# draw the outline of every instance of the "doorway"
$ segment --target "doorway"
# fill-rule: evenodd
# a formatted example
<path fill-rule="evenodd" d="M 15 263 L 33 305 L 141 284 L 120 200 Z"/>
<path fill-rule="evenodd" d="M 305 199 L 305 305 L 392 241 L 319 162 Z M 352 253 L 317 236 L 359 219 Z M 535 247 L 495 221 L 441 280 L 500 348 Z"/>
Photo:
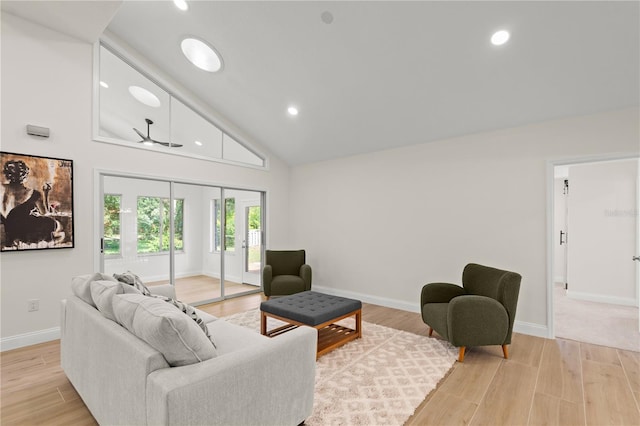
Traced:
<path fill-rule="evenodd" d="M 551 328 L 553 336 L 636 351 L 640 351 L 640 335 L 638 313 L 638 262 L 633 261 L 638 245 L 638 158 L 554 165 L 552 229 L 553 250 L 550 293 L 551 305 Z"/>
<path fill-rule="evenodd" d="M 158 178 L 144 177 L 100 172 L 98 176 L 99 188 L 96 233 L 101 244 L 97 259 L 100 271 L 110 275 L 130 271 L 138 275 L 147 286 L 174 284 L 177 299 L 196 306 L 233 297 L 262 291 L 260 274 L 256 273 L 250 285 L 244 284 L 242 243 L 244 238 L 246 204 L 255 209 L 261 214 L 255 213 L 251 227 L 259 229 L 260 239 L 253 239 L 253 266 L 258 272 L 262 269 L 264 224 L 264 192 Z"/>
<path fill-rule="evenodd" d="M 244 232 L 244 236 L 242 244 L 243 252 L 243 283 L 252 285 L 259 286 L 261 281 L 260 276 L 262 268 L 262 223 L 262 211 L 260 201 L 255 201 L 244 202 L 244 219 L 243 224 Z"/>

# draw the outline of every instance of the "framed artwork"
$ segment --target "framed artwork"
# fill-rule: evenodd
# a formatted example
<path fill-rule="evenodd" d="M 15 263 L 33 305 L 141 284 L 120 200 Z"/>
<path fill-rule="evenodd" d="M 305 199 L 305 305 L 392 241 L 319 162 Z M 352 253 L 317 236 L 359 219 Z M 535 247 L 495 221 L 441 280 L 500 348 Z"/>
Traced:
<path fill-rule="evenodd" d="M 0 252 L 66 248 L 74 248 L 73 195 L 73 161 L 63 159 L 5 152 L 0 152 L 1 185 L 0 190 Z"/>

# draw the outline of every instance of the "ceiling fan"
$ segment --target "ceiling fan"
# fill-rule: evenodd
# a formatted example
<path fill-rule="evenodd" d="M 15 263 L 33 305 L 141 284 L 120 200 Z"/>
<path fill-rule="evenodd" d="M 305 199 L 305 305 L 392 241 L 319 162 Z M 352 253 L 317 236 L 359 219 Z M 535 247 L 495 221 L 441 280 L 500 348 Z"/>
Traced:
<path fill-rule="evenodd" d="M 157 144 L 168 147 L 181 147 L 184 145 L 175 143 L 158 141 L 150 138 L 150 125 L 153 124 L 153 121 L 147 118 L 145 118 L 147 125 L 147 135 L 145 135 L 137 129 L 133 127 L 133 130 L 143 139 L 138 143 L 143 143 L 146 145 L 150 145 Z"/>

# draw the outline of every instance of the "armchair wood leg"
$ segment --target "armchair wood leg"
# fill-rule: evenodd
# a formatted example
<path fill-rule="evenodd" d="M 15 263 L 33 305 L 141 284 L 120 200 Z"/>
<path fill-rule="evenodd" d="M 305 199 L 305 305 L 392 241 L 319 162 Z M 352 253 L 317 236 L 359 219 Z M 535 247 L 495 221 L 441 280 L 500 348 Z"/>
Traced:
<path fill-rule="evenodd" d="M 465 351 L 466 347 L 462 346 L 459 349 L 459 355 L 458 362 L 462 363 L 464 361 Z"/>
<path fill-rule="evenodd" d="M 505 359 L 508 359 L 508 349 L 507 345 L 502 345 L 503 354 Z"/>
<path fill-rule="evenodd" d="M 428 333 L 429 337 L 431 337 L 433 333 L 433 328 L 429 327 L 429 331 Z"/>

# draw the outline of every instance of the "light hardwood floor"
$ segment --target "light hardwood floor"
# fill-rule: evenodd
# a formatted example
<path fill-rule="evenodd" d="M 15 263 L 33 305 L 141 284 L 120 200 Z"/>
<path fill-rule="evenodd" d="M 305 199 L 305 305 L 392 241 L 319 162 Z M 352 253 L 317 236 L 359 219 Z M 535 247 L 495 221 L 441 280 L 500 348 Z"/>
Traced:
<path fill-rule="evenodd" d="M 201 301 L 215 299 L 221 297 L 221 284 L 220 279 L 203 275 L 196 275 L 188 277 L 180 278 L 176 279 L 175 284 L 176 299 L 191 304 Z M 260 286 L 257 286 L 229 281 L 225 281 L 224 291 L 226 296 L 255 291 Z M 163 284 L 168 284 L 169 280 L 146 283 L 148 287 Z"/>
<path fill-rule="evenodd" d="M 470 348 L 462 364 L 458 363 L 417 409 L 406 425 L 640 425 L 640 353 L 560 339 L 552 340 L 515 334 L 510 349 L 510 360 L 503 360 L 500 347 Z M 87 425 L 96 423 L 60 368 L 59 340 L 6 352 L 0 354 L 1 374 L 1 425 Z M 427 336 L 427 331 L 418 314 L 366 304 L 363 308 L 363 320 Z M 200 307 L 215 316 L 226 316 L 258 307 L 264 296 L 260 293 Z"/>

